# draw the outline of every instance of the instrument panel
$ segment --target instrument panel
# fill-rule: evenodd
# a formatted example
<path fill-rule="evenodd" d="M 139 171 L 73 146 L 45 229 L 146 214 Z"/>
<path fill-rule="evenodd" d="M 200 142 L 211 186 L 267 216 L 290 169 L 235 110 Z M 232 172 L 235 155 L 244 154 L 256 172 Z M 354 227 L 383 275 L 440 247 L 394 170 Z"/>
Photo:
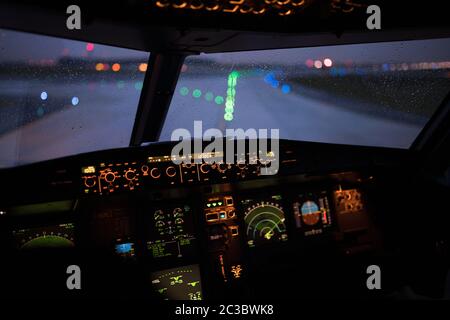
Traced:
<path fill-rule="evenodd" d="M 274 154 L 270 152 L 261 162 L 254 154 L 252 162 L 242 162 L 235 164 L 229 164 L 221 160 L 214 162 L 207 159 L 221 159 L 219 155 L 212 153 L 193 154 L 193 158 L 178 164 L 173 163 L 177 159 L 170 155 L 152 156 L 135 161 L 125 161 L 101 162 L 94 165 L 81 166 L 82 193 L 103 195 L 126 191 L 138 190 L 148 186 L 163 186 L 186 185 L 202 183 L 220 183 L 253 179 L 262 176 L 261 172 L 266 172 L 275 158 Z M 247 153 L 246 157 L 251 157 Z"/>
<path fill-rule="evenodd" d="M 364 193 L 359 187 L 335 185 L 324 187 L 312 186 L 308 188 L 294 184 L 283 188 L 261 188 L 256 190 L 203 193 L 196 197 L 176 197 L 170 200 L 150 200 L 144 191 L 135 199 L 120 195 L 97 201 L 90 200 L 84 210 L 89 231 L 87 239 L 77 239 L 76 234 L 77 222 L 71 222 L 31 228 L 14 230 L 13 234 L 18 249 L 59 247 L 60 248 L 79 247 L 83 242 L 94 248 L 105 249 L 125 261 L 143 263 L 148 270 L 147 282 L 157 297 L 164 299 L 182 299 L 199 300 L 204 298 L 204 287 L 219 286 L 220 290 L 216 292 L 209 291 L 209 296 L 223 292 L 238 292 L 252 281 L 250 276 L 260 267 L 259 257 L 291 247 L 300 239 L 318 239 L 338 233 L 360 231 L 369 228 Z M 205 274 L 208 279 L 206 283 L 201 282 Z M 274 258 L 269 264 L 278 261 Z"/>
<path fill-rule="evenodd" d="M 70 222 L 49 225 L 43 229 L 18 228 L 13 231 L 19 249 L 24 251 L 33 237 L 61 235 L 77 250 L 91 250 L 95 252 L 107 252 L 125 263 L 142 266 L 146 273 L 144 281 L 157 297 L 164 299 L 198 299 L 219 297 L 223 295 L 239 296 L 244 289 L 255 284 L 254 274 L 261 270 L 270 269 L 278 260 L 277 253 L 286 257 L 298 254 L 299 243 L 339 241 L 345 237 L 338 234 L 364 231 L 369 228 L 364 191 L 360 188 L 362 184 L 357 182 L 360 174 L 352 172 L 339 173 L 305 178 L 295 172 L 285 172 L 262 181 L 267 163 L 237 164 L 196 162 L 176 164 L 171 156 L 146 156 L 142 151 L 139 156 L 130 157 L 126 162 L 119 157 L 112 161 L 84 163 L 81 167 L 79 206 L 76 210 L 79 217 Z M 51 247 L 50 242 L 41 241 L 41 247 Z M 202 154 L 195 157 L 215 157 L 215 154 Z M 293 168 L 284 161 L 282 170 Z"/>

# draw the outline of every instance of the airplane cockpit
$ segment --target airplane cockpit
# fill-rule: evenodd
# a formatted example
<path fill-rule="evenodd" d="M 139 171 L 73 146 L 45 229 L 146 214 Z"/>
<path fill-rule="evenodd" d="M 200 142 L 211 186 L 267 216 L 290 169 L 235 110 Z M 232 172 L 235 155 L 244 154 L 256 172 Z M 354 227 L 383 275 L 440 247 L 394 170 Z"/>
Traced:
<path fill-rule="evenodd" d="M 56 2 L 0 1 L 0 246 L 2 254 L 0 291 L 13 298 L 141 298 L 151 300 L 257 301 L 299 299 L 414 299 L 437 300 L 450 298 L 450 156 L 450 28 L 445 10 L 433 5 L 408 8 L 408 18 L 402 8 L 382 1 L 298 0 L 134 0 L 115 4 L 104 1 Z"/>

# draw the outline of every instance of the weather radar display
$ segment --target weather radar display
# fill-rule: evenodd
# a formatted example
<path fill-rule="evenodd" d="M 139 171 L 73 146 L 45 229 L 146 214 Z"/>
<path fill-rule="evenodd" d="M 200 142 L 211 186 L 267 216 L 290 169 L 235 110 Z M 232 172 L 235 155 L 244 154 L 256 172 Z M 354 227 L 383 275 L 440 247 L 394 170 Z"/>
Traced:
<path fill-rule="evenodd" d="M 245 219 L 244 217 L 246 232 L 248 247 L 255 247 L 270 243 L 285 241 L 288 239 L 285 221 L 285 215 L 282 207 L 280 203 L 281 197 L 279 196 L 273 196 L 263 200 L 257 200 L 251 199 L 243 200 L 242 203 L 245 209 Z"/>

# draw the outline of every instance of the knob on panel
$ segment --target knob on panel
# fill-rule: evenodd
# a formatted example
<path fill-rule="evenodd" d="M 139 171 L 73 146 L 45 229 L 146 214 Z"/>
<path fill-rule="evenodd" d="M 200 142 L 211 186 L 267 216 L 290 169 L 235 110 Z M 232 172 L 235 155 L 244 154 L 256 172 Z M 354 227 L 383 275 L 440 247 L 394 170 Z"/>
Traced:
<path fill-rule="evenodd" d="M 200 170 L 201 172 L 205 174 L 209 173 L 211 168 L 209 164 L 205 163 L 203 163 L 202 165 L 201 163 Z"/>
<path fill-rule="evenodd" d="M 161 174 L 160 170 L 158 169 L 160 168 L 152 168 L 150 172 L 150 176 L 155 179 L 156 179 L 160 178 Z"/>
<path fill-rule="evenodd" d="M 144 176 L 147 176 L 148 175 L 149 167 L 146 165 L 142 165 L 141 170 Z"/>
<path fill-rule="evenodd" d="M 169 177 L 174 177 L 176 174 L 176 168 L 173 166 L 169 166 L 166 170 L 166 175 Z"/>
<path fill-rule="evenodd" d="M 90 188 L 95 186 L 96 182 L 95 176 L 91 176 L 89 177 L 85 177 L 84 179 L 84 183 L 86 187 Z"/>
<path fill-rule="evenodd" d="M 228 164 L 224 163 L 220 163 L 219 165 L 218 163 L 217 169 L 219 172 L 224 173 L 229 169 L 229 168 Z"/>
<path fill-rule="evenodd" d="M 135 179 L 136 175 L 136 170 L 130 169 L 125 172 L 125 178 L 130 181 Z"/>
<path fill-rule="evenodd" d="M 105 181 L 109 182 L 110 183 L 114 182 L 114 181 L 116 177 L 114 173 L 113 172 L 109 172 L 105 174 Z"/>

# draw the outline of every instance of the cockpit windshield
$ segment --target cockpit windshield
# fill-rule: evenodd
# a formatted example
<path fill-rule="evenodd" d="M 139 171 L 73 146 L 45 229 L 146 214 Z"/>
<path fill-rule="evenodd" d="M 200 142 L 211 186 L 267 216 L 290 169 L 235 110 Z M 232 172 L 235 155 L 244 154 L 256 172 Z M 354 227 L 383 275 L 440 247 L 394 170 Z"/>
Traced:
<path fill-rule="evenodd" d="M 203 129 L 215 128 L 224 132 L 228 129 L 278 129 L 280 138 L 306 141 L 408 149 L 450 91 L 450 38 L 396 42 L 206 54 L 187 57 L 183 65 L 171 103 L 159 137 L 159 141 L 168 141 L 177 128 L 192 130 L 194 121 L 201 120 Z M 0 168 L 8 167 L 92 151 L 129 146 L 150 53 L 128 49 L 0 29 Z"/>
<path fill-rule="evenodd" d="M 0 168 L 8 167 L 97 150 L 128 146 L 129 145 L 149 56 L 149 53 L 97 44 L 63 39 L 0 29 Z"/>
<path fill-rule="evenodd" d="M 189 57 L 185 61 L 160 138 L 161 141 L 170 140 L 172 132 L 179 127 L 192 130 L 193 120 L 202 120 L 203 131 L 209 128 L 226 129 L 279 129 L 280 138 L 330 143 L 401 148 L 408 149 L 450 90 L 450 39 L 434 39 L 409 41 L 303 48 L 209 54 Z"/>

